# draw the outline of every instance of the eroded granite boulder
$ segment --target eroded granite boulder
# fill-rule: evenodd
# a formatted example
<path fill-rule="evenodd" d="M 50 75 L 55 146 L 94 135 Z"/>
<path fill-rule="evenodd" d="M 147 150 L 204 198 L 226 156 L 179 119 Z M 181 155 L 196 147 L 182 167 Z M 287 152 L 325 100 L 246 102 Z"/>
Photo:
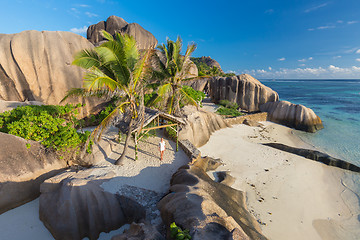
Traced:
<path fill-rule="evenodd" d="M 112 237 L 111 240 L 165 240 L 165 237 L 159 233 L 159 232 L 154 226 L 149 223 L 132 223 L 129 229 L 125 230 L 123 234 L 117 235 Z"/>
<path fill-rule="evenodd" d="M 39 207 L 40 219 L 49 230 L 55 239 L 70 239 L 74 240 L 86 237 L 90 239 L 98 239 L 100 232 L 108 232 L 120 228 L 122 225 L 140 221 L 146 218 L 147 207 L 140 203 L 147 202 L 150 196 L 158 200 L 158 196 L 152 191 L 129 186 L 125 185 L 121 187 L 117 193 L 106 192 L 100 185 L 116 176 L 114 172 L 110 171 L 104 167 L 97 166 L 86 170 L 74 171 L 68 171 L 47 180 L 41 185 L 40 205 Z M 135 198 L 146 198 L 145 200 Z"/>
<path fill-rule="evenodd" d="M 246 198 L 245 193 L 232 188 L 224 184 L 213 181 L 205 172 L 210 169 L 208 164 L 215 160 L 207 157 L 198 159 L 193 165 L 187 165 L 181 168 L 172 176 L 170 191 L 158 204 L 163 221 L 167 227 L 168 237 L 170 233 L 169 225 L 174 222 L 183 229 L 188 229 L 193 240 L 208 239 L 206 240 L 231 239 L 266 239 L 262 234 L 259 226 L 256 220 L 249 212 L 246 206 Z M 213 169 L 214 164 L 212 163 L 210 168 Z"/>
<path fill-rule="evenodd" d="M 269 102 L 260 106 L 260 111 L 268 113 L 268 120 L 277 123 L 300 130 L 308 132 L 315 132 L 323 128 L 322 120 L 315 114 L 313 110 L 302 105 L 296 104 L 291 103 L 287 101 L 278 101 L 276 102 Z"/>
<path fill-rule="evenodd" d="M 72 65 L 75 53 L 83 49 L 88 49 L 94 47 L 91 43 L 81 36 L 71 32 L 51 31 L 36 31 L 32 30 L 14 34 L 0 34 L 0 99 L 7 101 L 38 101 L 47 104 L 59 104 L 60 100 L 65 96 L 66 92 L 72 88 L 78 88 L 82 87 L 83 78 L 84 72 L 80 67 Z M 96 100 L 82 100 L 78 98 L 74 98 L 67 101 L 73 103 L 86 103 L 85 113 L 89 112 L 94 105 Z"/>
<path fill-rule="evenodd" d="M 259 81 L 251 76 L 247 74 L 241 74 L 241 75 L 229 77 L 215 77 L 211 79 L 210 84 L 210 96 L 213 101 L 217 103 L 221 100 L 228 100 L 232 102 L 236 102 L 241 109 L 251 112 L 255 112 L 260 110 L 260 106 L 268 102 L 273 102 L 279 100 L 278 94 L 270 88 L 264 85 Z"/>
<path fill-rule="evenodd" d="M 53 176 L 64 170 L 66 167 L 66 162 L 57 158 L 53 153 L 47 150 L 38 142 L 28 140 L 12 135 L 0 132 L 0 214 L 6 211 L 19 206 L 36 198 L 40 195 L 40 185 L 44 180 Z"/>
<path fill-rule="evenodd" d="M 199 147 L 205 144 L 209 139 L 211 134 L 217 130 L 230 126 L 225 123 L 225 122 L 221 116 L 214 113 L 208 112 L 200 108 L 193 106 L 188 105 L 182 108 L 180 115 L 186 123 L 184 127 L 183 125 L 179 134 L 179 140 L 184 140 L 188 139 L 195 147 Z"/>
<path fill-rule="evenodd" d="M 136 23 L 128 23 L 123 19 L 119 17 L 115 16 L 110 16 L 106 21 L 102 21 L 96 24 L 89 26 L 87 33 L 87 38 L 91 43 L 96 44 L 101 43 L 104 39 L 101 32 L 105 30 L 114 36 L 117 32 L 122 34 L 125 33 L 132 36 L 136 39 L 137 45 L 139 49 L 146 49 L 153 48 L 157 46 L 157 41 L 155 37 L 148 31 Z"/>

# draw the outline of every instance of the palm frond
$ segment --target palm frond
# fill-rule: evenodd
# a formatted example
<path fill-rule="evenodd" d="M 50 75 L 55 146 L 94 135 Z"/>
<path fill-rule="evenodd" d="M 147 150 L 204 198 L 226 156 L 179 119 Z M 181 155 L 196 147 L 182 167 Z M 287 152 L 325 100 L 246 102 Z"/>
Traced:
<path fill-rule="evenodd" d="M 112 35 L 106 31 L 104 30 L 102 30 L 101 33 L 103 37 L 109 41 L 114 41 L 114 39 Z"/>
<path fill-rule="evenodd" d="M 71 63 L 74 65 L 79 66 L 85 69 L 88 69 L 94 66 L 98 67 L 101 66 L 102 62 L 95 49 L 86 49 L 81 51 L 75 55 L 75 60 Z"/>
<path fill-rule="evenodd" d="M 183 98 L 189 103 L 195 106 L 198 106 L 198 104 L 195 99 L 194 99 L 189 95 L 181 88 L 180 91 Z"/>
<path fill-rule="evenodd" d="M 120 84 L 102 72 L 102 71 L 95 67 L 92 67 L 90 72 L 85 75 L 84 80 L 84 88 L 90 91 L 108 88 L 109 90 L 113 91 L 118 88 L 121 88 Z"/>

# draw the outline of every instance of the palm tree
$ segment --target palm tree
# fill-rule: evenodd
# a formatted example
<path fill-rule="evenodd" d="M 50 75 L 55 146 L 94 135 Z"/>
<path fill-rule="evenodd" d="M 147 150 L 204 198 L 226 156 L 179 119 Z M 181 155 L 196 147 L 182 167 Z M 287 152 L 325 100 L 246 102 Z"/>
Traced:
<path fill-rule="evenodd" d="M 147 71 L 149 57 L 152 50 L 150 49 L 142 54 L 138 51 L 134 37 L 117 33 L 115 40 L 111 34 L 103 31 L 103 35 L 108 41 L 99 46 L 92 49 L 83 50 L 77 54 L 72 64 L 79 66 L 87 70 L 84 80 L 82 88 L 71 89 L 64 98 L 63 101 L 70 96 L 81 96 L 88 97 L 92 96 L 101 97 L 105 96 L 110 97 L 116 97 L 118 100 L 115 108 L 99 125 L 92 133 L 92 137 L 96 137 L 100 138 L 102 133 L 114 117 L 118 116 L 119 112 L 124 113 L 128 118 L 127 136 L 125 141 L 125 145 L 121 157 L 116 161 L 115 165 L 122 165 L 127 153 L 130 137 L 132 132 L 134 123 L 140 119 L 144 109 L 143 102 L 143 86 L 142 82 Z"/>
<path fill-rule="evenodd" d="M 197 105 L 196 101 L 183 90 L 182 85 L 182 81 L 193 79 L 188 77 L 191 68 L 193 64 L 190 59 L 191 54 L 195 51 L 196 47 L 194 43 L 188 45 L 184 56 L 181 55 L 182 45 L 182 41 L 179 36 L 175 42 L 167 38 L 167 44 L 162 44 L 157 47 L 159 52 L 153 54 L 152 63 L 154 65 L 152 73 L 153 73 L 153 78 L 160 81 L 160 85 L 157 92 L 159 96 L 152 102 L 155 103 L 161 100 L 165 100 L 166 109 L 169 114 L 178 114 L 180 110 L 180 100 L 183 99 L 192 104 Z"/>

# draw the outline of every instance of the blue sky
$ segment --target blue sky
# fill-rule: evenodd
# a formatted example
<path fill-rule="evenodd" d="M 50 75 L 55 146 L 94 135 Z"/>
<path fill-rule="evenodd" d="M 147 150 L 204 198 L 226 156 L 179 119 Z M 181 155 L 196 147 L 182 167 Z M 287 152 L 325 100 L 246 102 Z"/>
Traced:
<path fill-rule="evenodd" d="M 111 15 L 116 15 L 123 18 L 129 23 L 136 22 L 155 35 L 160 44 L 168 37 L 173 40 L 179 35 L 183 38 L 184 44 L 193 41 L 197 43 L 198 47 L 193 56 L 209 56 L 217 60 L 225 71 L 232 71 L 238 73 L 249 73 L 258 78 L 360 78 L 360 0 L 280 0 L 194 1 L 145 1 L 139 0 L 135 1 L 95 0 L 82 1 L 28 0 L 1 0 L 0 21 L 0 33 L 14 33 L 26 30 L 72 31 L 86 37 L 86 29 L 90 25 L 106 19 Z"/>

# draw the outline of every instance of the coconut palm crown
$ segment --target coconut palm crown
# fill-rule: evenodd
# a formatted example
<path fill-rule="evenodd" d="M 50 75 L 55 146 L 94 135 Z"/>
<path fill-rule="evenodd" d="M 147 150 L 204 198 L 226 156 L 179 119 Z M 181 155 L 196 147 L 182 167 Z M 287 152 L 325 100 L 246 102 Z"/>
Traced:
<path fill-rule="evenodd" d="M 190 70 L 193 64 L 190 59 L 191 54 L 196 50 L 196 43 L 189 44 L 186 50 L 185 55 L 181 55 L 182 47 L 182 41 L 179 36 L 175 42 L 169 39 L 168 38 L 166 44 L 157 45 L 158 53 L 153 54 L 152 63 L 154 67 L 152 77 L 155 79 L 160 81 L 160 85 L 157 90 L 158 96 L 152 103 L 156 103 L 162 100 L 165 101 L 166 109 L 169 114 L 177 114 L 180 109 L 180 102 L 182 99 L 191 104 L 197 105 L 196 101 L 189 96 L 182 88 L 182 81 L 189 80 L 193 78 L 188 78 Z"/>
<path fill-rule="evenodd" d="M 110 97 L 117 97 L 118 101 L 116 107 L 100 124 L 94 131 L 91 136 L 100 138 L 101 134 L 111 121 L 115 117 L 121 112 L 127 114 L 130 118 L 125 145 L 122 155 L 115 164 L 120 165 L 123 161 L 127 151 L 133 124 L 139 117 L 139 109 L 143 106 L 142 87 L 146 84 L 142 84 L 148 68 L 148 62 L 151 49 L 142 54 L 138 51 L 134 37 L 117 33 L 115 38 L 107 32 L 103 31 L 103 35 L 108 41 L 95 48 L 83 50 L 77 54 L 72 64 L 79 66 L 87 70 L 83 83 L 83 88 L 70 89 L 62 101 L 71 96 L 77 96 L 90 97 L 92 96 L 101 97 L 105 96 Z"/>

